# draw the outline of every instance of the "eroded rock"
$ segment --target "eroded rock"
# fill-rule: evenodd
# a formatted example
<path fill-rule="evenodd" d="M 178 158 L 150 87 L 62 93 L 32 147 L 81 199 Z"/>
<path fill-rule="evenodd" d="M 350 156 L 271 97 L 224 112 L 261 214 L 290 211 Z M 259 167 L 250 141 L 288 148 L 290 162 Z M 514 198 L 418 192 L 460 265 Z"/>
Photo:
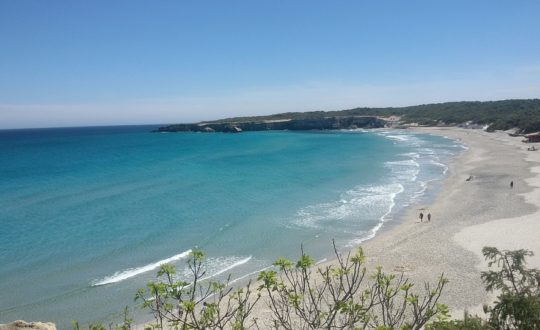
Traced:
<path fill-rule="evenodd" d="M 20 320 L 19 320 L 6 324 L 0 324 L 0 330 L 56 330 L 56 326 L 54 323 L 48 322 L 28 322 Z"/>

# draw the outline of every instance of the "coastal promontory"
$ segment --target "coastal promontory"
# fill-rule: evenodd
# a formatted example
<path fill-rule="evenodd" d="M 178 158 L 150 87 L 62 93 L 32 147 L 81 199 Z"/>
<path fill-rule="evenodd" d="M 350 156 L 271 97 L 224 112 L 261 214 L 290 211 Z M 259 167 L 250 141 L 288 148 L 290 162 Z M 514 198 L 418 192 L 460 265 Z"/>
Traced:
<path fill-rule="evenodd" d="M 159 128 L 155 132 L 219 132 L 236 133 L 244 131 L 285 130 L 320 130 L 420 126 L 462 126 L 472 128 L 485 128 L 489 131 L 514 129 L 520 133 L 540 132 L 540 99 L 515 99 L 513 100 L 489 101 L 480 102 L 476 101 L 450 102 L 401 107 L 374 108 L 362 107 L 352 109 L 332 111 L 290 112 L 264 116 L 238 117 L 196 123 L 167 125 Z"/>
<path fill-rule="evenodd" d="M 156 131 L 161 132 L 220 132 L 237 133 L 243 131 L 285 130 L 318 130 L 341 129 L 370 128 L 380 128 L 385 126 L 386 121 L 373 116 L 334 116 L 332 117 L 312 118 L 294 119 L 290 118 L 282 119 L 268 119 L 240 121 L 226 121 L 204 122 L 193 124 L 179 124 L 161 127 Z"/>

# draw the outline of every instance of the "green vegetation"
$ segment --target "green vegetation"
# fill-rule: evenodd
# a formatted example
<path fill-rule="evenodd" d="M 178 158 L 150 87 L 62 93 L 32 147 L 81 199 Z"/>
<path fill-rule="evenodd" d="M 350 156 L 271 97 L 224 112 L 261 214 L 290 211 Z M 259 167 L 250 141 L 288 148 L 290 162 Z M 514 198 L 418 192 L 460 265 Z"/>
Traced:
<path fill-rule="evenodd" d="M 135 299 L 142 302 L 142 307 L 153 313 L 156 323 L 151 327 L 161 329 L 167 328 L 182 329 L 246 329 L 249 315 L 260 298 L 258 295 L 251 299 L 254 292 L 248 284 L 245 288 L 235 289 L 229 286 L 229 279 L 224 283 L 211 280 L 205 280 L 206 271 L 204 267 L 204 253 L 199 250 L 193 250 L 188 261 L 190 276 L 189 281 L 179 281 L 175 279 L 176 272 L 174 266 L 167 264 L 162 265 L 157 274 L 157 281 L 148 283 L 147 288 L 140 289 L 137 293 Z"/>
<path fill-rule="evenodd" d="M 273 270 L 260 273 L 258 280 L 263 283 L 258 288 L 266 293 L 266 302 L 268 309 L 272 311 L 270 324 L 276 329 L 421 329 L 429 320 L 437 317 L 443 319 L 447 317 L 448 309 L 437 302 L 447 281 L 442 275 L 434 287 L 427 283 L 421 293 L 413 293 L 413 286 L 403 275 L 399 276 L 384 273 L 379 267 L 366 281 L 365 257 L 360 247 L 353 256 L 349 254 L 345 258 L 335 251 L 338 265 L 313 269 L 314 261 L 302 252 L 301 256 L 295 266 L 289 260 L 280 259 L 274 263 L 280 273 Z"/>
<path fill-rule="evenodd" d="M 498 329 L 540 329 L 540 271 L 536 269 L 527 269 L 525 266 L 525 257 L 534 255 L 531 251 L 524 250 L 508 251 L 501 251 L 492 247 L 484 247 L 483 252 L 490 268 L 495 265 L 497 269 L 484 272 L 481 275 L 482 279 L 486 285 L 486 289 L 489 293 L 494 291 L 499 292 L 497 300 L 493 306 L 487 306 L 484 308 L 489 316 L 489 324 Z"/>
<path fill-rule="evenodd" d="M 421 329 L 429 320 L 437 318 L 441 320 L 447 318 L 448 308 L 437 302 L 447 281 L 442 275 L 435 286 L 426 284 L 421 293 L 413 293 L 413 285 L 403 276 L 386 274 L 379 268 L 368 277 L 362 248 L 344 257 L 334 248 L 338 262 L 338 266 L 327 266 L 315 269 L 313 259 L 303 253 L 295 264 L 289 260 L 282 258 L 274 262 L 275 270 L 262 271 L 258 278 L 259 288 L 253 289 L 250 284 L 238 290 L 228 286 L 229 282 L 221 283 L 205 279 L 204 256 L 201 251 L 193 251 L 188 264 L 191 274 L 188 281 L 175 281 L 175 271 L 172 265 L 162 265 L 157 275 L 157 281 L 149 283 L 145 289 L 140 289 L 136 296 L 136 300 L 142 301 L 142 307 L 153 314 L 155 321 L 149 328 L 202 329 L 242 329 L 255 328 L 296 329 L 351 329 L 356 328 L 387 329 Z M 267 318 L 259 319 L 251 315 L 256 304 L 264 304 L 270 312 Z"/>
<path fill-rule="evenodd" d="M 157 279 L 136 293 L 136 300 L 142 302 L 142 308 L 152 313 L 155 321 L 146 329 L 269 329 L 346 329 L 459 330 L 540 329 L 540 270 L 526 268 L 525 258 L 533 254 L 529 250 L 501 251 L 492 247 L 485 247 L 482 251 L 490 269 L 480 274 L 487 291 L 498 293 L 497 299 L 492 306 L 484 306 L 487 319 L 465 314 L 462 320 L 450 320 L 448 307 L 438 301 L 448 281 L 441 275 L 435 285 L 427 283 L 419 290 L 402 274 L 386 274 L 379 267 L 369 276 L 365 266 L 365 257 L 361 248 L 343 257 L 333 246 L 337 261 L 334 266 L 317 267 L 312 258 L 302 252 L 297 263 L 281 258 L 273 264 L 275 269 L 262 271 L 257 278 L 259 287 L 252 289 L 251 282 L 243 288 L 231 288 L 229 279 L 224 283 L 211 280 L 206 274 L 203 252 L 194 249 L 187 264 L 192 275 L 185 281 L 177 280 L 175 268 L 169 264 L 163 264 L 157 274 Z M 130 330 L 133 322 L 125 308 L 122 323 L 116 326 L 109 325 L 109 329 Z M 254 315 L 254 306 L 261 304 L 265 313 Z M 89 325 L 89 330 L 106 330 L 103 325 Z M 74 323 L 75 330 L 80 330 L 79 323 Z"/>
<path fill-rule="evenodd" d="M 277 114 L 268 116 L 230 118 L 206 123 L 258 122 L 268 120 L 299 119 L 318 119 L 326 117 L 355 116 L 400 116 L 404 123 L 418 123 L 422 125 L 454 125 L 469 122 L 484 125 L 489 125 L 489 130 L 504 130 L 512 128 L 517 128 L 523 133 L 540 131 L 540 99 L 524 99 L 522 100 L 510 100 L 479 102 L 452 102 L 404 107 L 372 108 L 356 108 L 347 110 L 333 111 L 295 112 Z"/>

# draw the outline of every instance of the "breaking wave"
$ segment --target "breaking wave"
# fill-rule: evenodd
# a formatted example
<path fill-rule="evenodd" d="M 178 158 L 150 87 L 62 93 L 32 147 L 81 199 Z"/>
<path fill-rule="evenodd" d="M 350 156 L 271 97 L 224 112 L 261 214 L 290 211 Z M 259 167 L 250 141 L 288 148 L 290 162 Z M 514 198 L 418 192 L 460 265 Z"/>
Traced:
<path fill-rule="evenodd" d="M 245 264 L 251 260 L 253 256 L 250 256 L 239 260 L 237 257 L 221 258 L 209 259 L 209 268 L 213 271 L 212 275 L 206 276 L 200 280 L 205 280 L 216 277 L 239 266 Z"/>
<path fill-rule="evenodd" d="M 340 195 L 340 199 L 333 202 L 316 204 L 308 206 L 299 210 L 296 217 L 295 224 L 302 227 L 318 228 L 332 222 L 339 221 L 354 220 L 361 214 L 363 218 L 380 219 L 387 214 L 385 210 L 391 210 L 394 205 L 394 200 L 397 194 L 401 193 L 404 189 L 403 185 L 396 183 L 368 187 L 364 186 L 359 186 Z"/>
<path fill-rule="evenodd" d="M 186 257 L 193 251 L 191 249 L 178 254 L 173 256 L 169 258 L 158 261 L 141 267 L 128 269 L 123 271 L 117 272 L 115 274 L 106 277 L 92 284 L 94 286 L 100 286 L 120 282 L 125 280 L 136 276 L 146 272 L 151 271 L 158 268 L 163 264 L 172 262 L 177 261 Z"/>

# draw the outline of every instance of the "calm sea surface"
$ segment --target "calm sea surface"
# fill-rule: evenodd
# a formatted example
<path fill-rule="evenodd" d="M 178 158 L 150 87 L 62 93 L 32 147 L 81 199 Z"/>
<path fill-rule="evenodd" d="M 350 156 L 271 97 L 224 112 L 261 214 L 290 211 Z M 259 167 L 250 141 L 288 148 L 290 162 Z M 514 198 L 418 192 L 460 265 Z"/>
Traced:
<path fill-rule="evenodd" d="M 451 139 L 397 130 L 310 132 L 248 132 L 240 134 L 150 133 L 154 126 L 74 128 L 0 131 L 0 323 L 17 319 L 55 321 L 61 329 L 70 327 L 71 320 L 108 322 L 126 305 L 134 307 L 133 294 L 155 275 L 159 263 L 165 260 L 176 264 L 180 274 L 184 274 L 187 251 L 194 247 L 202 248 L 208 255 L 208 274 L 220 278 L 230 273 L 235 280 L 269 266 L 279 256 L 294 258 L 299 255 L 300 243 L 317 261 L 331 256 L 331 240 L 335 239 L 339 249 L 351 247 L 374 235 L 384 222 L 393 222 L 407 205 L 425 200 L 445 175 L 448 161 L 463 148 Z"/>

